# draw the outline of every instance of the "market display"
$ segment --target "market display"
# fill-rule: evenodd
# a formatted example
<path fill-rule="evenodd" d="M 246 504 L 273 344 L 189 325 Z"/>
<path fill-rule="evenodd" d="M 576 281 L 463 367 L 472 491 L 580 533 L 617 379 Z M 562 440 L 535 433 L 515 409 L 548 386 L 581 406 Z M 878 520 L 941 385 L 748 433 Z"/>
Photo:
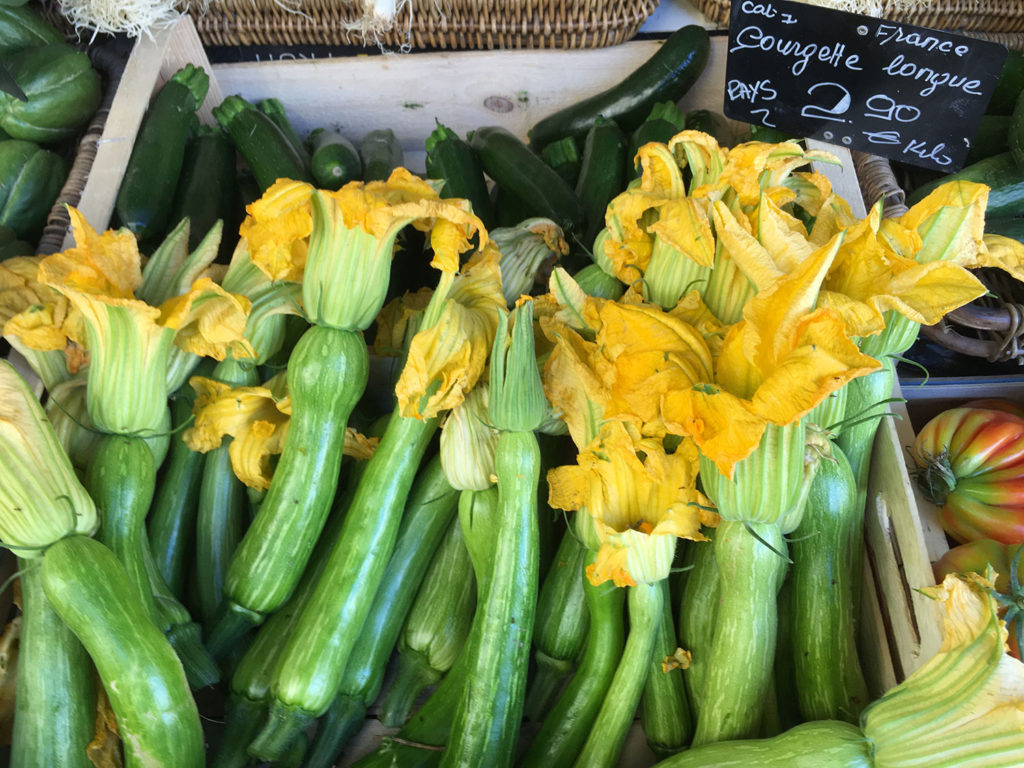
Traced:
<path fill-rule="evenodd" d="M 1024 244 L 987 226 L 1002 190 L 965 171 L 916 194 L 906 214 L 883 219 L 881 200 L 861 218 L 813 165 L 841 163 L 834 154 L 758 126 L 739 136 L 720 114 L 677 107 L 708 61 L 707 30 L 684 26 L 616 87 L 544 117 L 522 138 L 495 124 L 458 134 L 440 116 L 426 143 L 426 174 L 413 174 L 390 127 L 348 137 L 326 123 L 303 137 L 290 123 L 287 101 L 228 96 L 212 110 L 217 125 L 197 125 L 210 74 L 189 63 L 154 91 L 106 229 L 69 207 L 75 245 L 60 253 L 0 260 L 0 324 L 23 369 L 0 360 L 0 540 L 19 557 L 22 650 L 11 765 L 246 765 L 336 766 L 373 718 L 391 729 L 354 763 L 361 766 L 620 766 L 637 727 L 661 766 L 1024 765 L 1019 558 L 1024 410 L 1010 402 L 978 401 L 943 413 L 919 431 L 911 455 L 922 487 L 958 546 L 936 564 L 930 595 L 942 609 L 945 639 L 935 656 L 889 691 L 870 691 L 859 646 L 864 535 L 876 431 L 893 393 L 896 360 L 927 326 L 986 293 L 975 268 L 1021 274 Z M 43 132 L 75 130 L 0 101 L 0 123 L 29 131 L 0 143 L 0 163 L 50 189 L 61 168 L 36 143 Z M 74 69 L 80 93 L 59 114 L 88 120 L 88 73 Z M 35 220 L 13 184 L 0 212 L 18 225 Z M 52 88 L 25 84 L 48 101 Z"/>

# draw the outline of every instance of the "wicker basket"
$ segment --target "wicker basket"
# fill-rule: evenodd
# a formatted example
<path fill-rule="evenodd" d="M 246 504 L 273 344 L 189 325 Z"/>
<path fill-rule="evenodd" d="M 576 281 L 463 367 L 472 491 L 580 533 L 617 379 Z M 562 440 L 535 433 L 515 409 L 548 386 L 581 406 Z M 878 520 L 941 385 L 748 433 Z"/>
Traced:
<path fill-rule="evenodd" d="M 1024 366 L 1024 285 L 1000 269 L 983 268 L 972 271 L 989 290 L 988 294 L 948 314 L 935 326 L 921 326 L 921 334 L 930 340 L 953 351 L 993 363 L 1013 361 Z M 854 152 L 854 161 L 866 206 L 871 206 L 881 198 L 883 202 L 883 216 L 896 217 L 906 212 L 905 195 L 898 183 L 888 159 Z"/>
<path fill-rule="evenodd" d="M 937 29 L 1008 33 L 1024 32 L 1024 0 L 921 0 L 915 3 L 904 0 L 882 0 L 874 3 L 862 3 L 865 7 L 870 5 L 877 7 L 877 15 L 892 20 Z M 727 26 L 729 22 L 731 3 L 727 0 L 692 0 L 695 7 L 716 24 Z M 814 4 L 832 5 L 822 2 Z"/>
<path fill-rule="evenodd" d="M 657 6 L 659 0 L 407 0 L 398 13 L 392 28 L 376 35 L 366 35 L 354 26 L 361 18 L 363 6 L 347 0 L 300 0 L 294 13 L 273 0 L 222 0 L 210 4 L 205 13 L 191 11 L 198 33 L 206 46 L 303 45 L 363 46 L 380 44 L 392 48 L 488 49 L 503 48 L 594 48 L 618 44 L 631 38 Z"/>

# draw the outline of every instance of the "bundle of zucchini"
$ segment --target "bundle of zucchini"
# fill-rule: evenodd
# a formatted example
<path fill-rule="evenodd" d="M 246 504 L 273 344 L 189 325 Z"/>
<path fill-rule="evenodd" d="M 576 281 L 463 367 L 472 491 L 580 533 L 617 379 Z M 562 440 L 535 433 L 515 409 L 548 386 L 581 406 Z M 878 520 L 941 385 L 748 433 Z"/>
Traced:
<path fill-rule="evenodd" d="M 33 253 L 51 208 L 65 181 L 73 148 L 70 141 L 79 134 L 99 105 L 102 86 L 100 76 L 92 66 L 87 55 L 67 45 L 56 29 L 26 5 L 0 5 L 0 65 L 6 86 L 0 89 L 0 229 L 3 234 L 0 258 Z"/>
<path fill-rule="evenodd" d="M 15 725 L 15 765 L 86 765 L 97 705 L 92 668 L 108 696 L 128 765 L 335 765 L 377 702 L 391 734 L 359 766 L 616 766 L 637 715 L 651 751 L 667 765 L 888 765 L 888 755 L 926 755 L 935 742 L 957 753 L 947 764 L 1008 765 L 1024 761 L 1019 684 L 991 687 L 1005 664 L 995 612 L 968 586 L 945 587 L 957 631 L 932 666 L 872 704 L 855 646 L 866 471 L 875 425 L 891 386 L 889 354 L 909 343 L 922 323 L 979 294 L 961 262 L 923 263 L 972 233 L 928 224 L 944 214 L 968 227 L 983 196 L 981 185 L 944 187 L 881 233 L 876 209 L 861 221 L 807 163 L 833 159 L 791 141 L 724 144 L 709 131 L 722 123 L 675 107 L 707 57 L 707 32 L 687 26 L 619 87 L 538 122 L 527 141 L 488 125 L 463 138 L 440 123 L 426 143 L 428 181 L 405 171 L 393 132 L 376 130 L 355 146 L 326 129 L 302 141 L 278 104 L 230 97 L 214 110 L 218 127 L 192 127 L 206 75 L 192 66 L 169 80 L 152 104 L 117 202 L 122 229 L 97 232 L 73 210 L 77 248 L 42 260 L 16 259 L 5 267 L 4 331 L 47 387 L 47 412 L 11 366 L 1 366 L 0 455 L 0 539 L 21 557 L 26 650 L 31 654 Z M 237 208 L 238 156 L 259 188 L 229 237 L 214 189 Z M 942 279 L 945 304 L 932 307 L 918 283 Z M 885 267 L 867 287 L 857 277 L 883 249 Z M 209 685 L 224 691 L 225 709 L 204 710 Z M 160 166 L 160 190 L 142 184 Z"/>

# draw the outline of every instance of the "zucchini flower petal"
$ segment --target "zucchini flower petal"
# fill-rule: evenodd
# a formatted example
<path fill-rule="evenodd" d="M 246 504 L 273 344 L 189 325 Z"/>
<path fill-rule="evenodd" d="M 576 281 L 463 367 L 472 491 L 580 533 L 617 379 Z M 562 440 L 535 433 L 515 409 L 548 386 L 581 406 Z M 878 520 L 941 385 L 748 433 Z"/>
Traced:
<path fill-rule="evenodd" d="M 229 354 L 238 359 L 255 357 L 255 351 L 245 336 L 247 317 L 251 307 L 249 299 L 243 296 L 229 293 L 207 276 L 196 281 L 187 293 L 168 300 L 160 306 L 160 325 L 177 330 L 174 340 L 179 347 L 196 355 L 207 356 L 219 361 Z"/>
<path fill-rule="evenodd" d="M 498 324 L 498 311 L 505 306 L 496 249 L 486 248 L 469 261 L 461 273 L 452 280 L 447 295 L 435 295 L 427 312 L 429 316 L 433 307 L 441 307 L 437 321 L 421 328 L 411 341 L 406 362 L 395 388 L 399 406 L 404 416 L 427 419 L 457 405 L 482 375 Z"/>
<path fill-rule="evenodd" d="M 897 767 L 944 765 L 992 767 L 1024 764 L 1024 664 L 1006 653 L 1007 630 L 999 618 L 997 606 L 989 591 L 991 582 L 977 575 L 962 577 L 954 574 L 946 577 L 942 584 L 923 591 L 942 603 L 945 635 L 939 651 L 918 670 L 863 711 L 861 722 L 862 731 L 872 743 L 873 764 Z"/>
<path fill-rule="evenodd" d="M 488 424 L 488 386 L 480 382 L 465 397 L 463 401 L 451 409 L 441 428 L 440 443 L 440 454 L 443 471 L 452 487 L 461 490 L 485 490 L 495 484 L 495 453 L 500 433 Z"/>
<path fill-rule="evenodd" d="M 309 236 L 312 230 L 312 197 L 315 189 L 309 183 L 280 179 L 264 192 L 263 196 L 249 205 L 246 210 L 248 214 L 239 229 L 240 237 L 248 242 L 252 261 L 273 281 L 284 280 L 294 282 L 301 281 L 305 264 Z"/>
<path fill-rule="evenodd" d="M 695 488 L 699 454 L 691 442 L 683 441 L 672 454 L 667 453 L 659 440 L 643 440 L 636 445 L 622 422 L 607 421 L 596 440 L 579 453 L 576 465 L 553 468 L 548 474 L 549 504 L 558 509 L 585 511 L 593 518 L 601 547 L 588 577 L 595 585 L 611 579 L 618 586 L 632 586 L 639 582 L 650 583 L 662 580 L 669 575 L 677 538 L 706 540 L 700 532 L 701 525 L 715 525 L 718 517 L 707 511 L 711 503 Z"/>
<path fill-rule="evenodd" d="M 205 274 L 217 255 L 223 224 L 218 220 L 192 253 L 188 251 L 190 224 L 187 218 L 181 221 L 164 239 L 158 248 L 151 255 L 142 271 L 142 283 L 135 292 L 136 297 L 156 306 L 179 294 L 186 293 L 191 285 Z"/>
<path fill-rule="evenodd" d="M 39 556 L 47 546 L 64 537 L 76 534 L 92 535 L 98 527 L 98 515 L 93 501 L 79 481 L 70 461 L 55 434 L 32 390 L 13 366 L 6 361 L 0 361 L 0 511 L 0 540 L 24 557 Z"/>
<path fill-rule="evenodd" d="M 503 432 L 530 433 L 538 428 L 548 415 L 548 403 L 545 396 L 537 363 L 534 339 L 533 301 L 525 296 L 509 314 L 502 309 L 491 353 L 488 412 L 489 419 L 495 428 Z"/>
<path fill-rule="evenodd" d="M 273 456 L 281 454 L 290 419 L 290 399 L 279 391 L 273 380 L 262 386 L 232 388 L 229 384 L 196 375 L 189 382 L 197 394 L 194 406 L 195 423 L 183 433 L 183 439 L 192 450 L 204 453 L 219 447 L 225 435 L 233 438 L 228 450 L 235 475 L 249 487 L 264 491 L 269 488 L 273 473 Z M 351 428 L 346 428 L 343 454 L 360 459 L 370 458 L 378 438 L 367 438 Z"/>
<path fill-rule="evenodd" d="M 514 227 L 498 228 L 490 232 L 490 238 L 501 254 L 500 264 L 503 289 L 507 305 L 511 307 L 520 296 L 530 292 L 538 272 L 545 263 L 554 261 L 568 253 L 569 248 L 561 229 L 557 224 L 549 219 L 537 217 L 524 220 Z"/>
<path fill-rule="evenodd" d="M 67 206 L 76 245 L 69 250 L 46 257 L 40 264 L 39 281 L 66 294 L 63 288 L 78 293 L 103 295 L 114 299 L 133 299 L 135 290 L 142 284 L 141 261 L 134 235 L 127 230 L 109 230 L 99 235 L 75 207 Z"/>

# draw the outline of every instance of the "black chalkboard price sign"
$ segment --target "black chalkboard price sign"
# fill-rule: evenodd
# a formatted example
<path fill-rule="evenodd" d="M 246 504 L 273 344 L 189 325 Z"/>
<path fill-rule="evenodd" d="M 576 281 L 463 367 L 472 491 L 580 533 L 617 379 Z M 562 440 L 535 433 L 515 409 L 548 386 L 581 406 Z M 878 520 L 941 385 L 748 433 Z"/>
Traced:
<path fill-rule="evenodd" d="M 950 33 L 784 0 L 732 0 L 726 75 L 725 114 L 732 119 L 776 128 L 915 165 L 947 171 L 960 169 L 1007 55 L 1005 46 Z"/>

